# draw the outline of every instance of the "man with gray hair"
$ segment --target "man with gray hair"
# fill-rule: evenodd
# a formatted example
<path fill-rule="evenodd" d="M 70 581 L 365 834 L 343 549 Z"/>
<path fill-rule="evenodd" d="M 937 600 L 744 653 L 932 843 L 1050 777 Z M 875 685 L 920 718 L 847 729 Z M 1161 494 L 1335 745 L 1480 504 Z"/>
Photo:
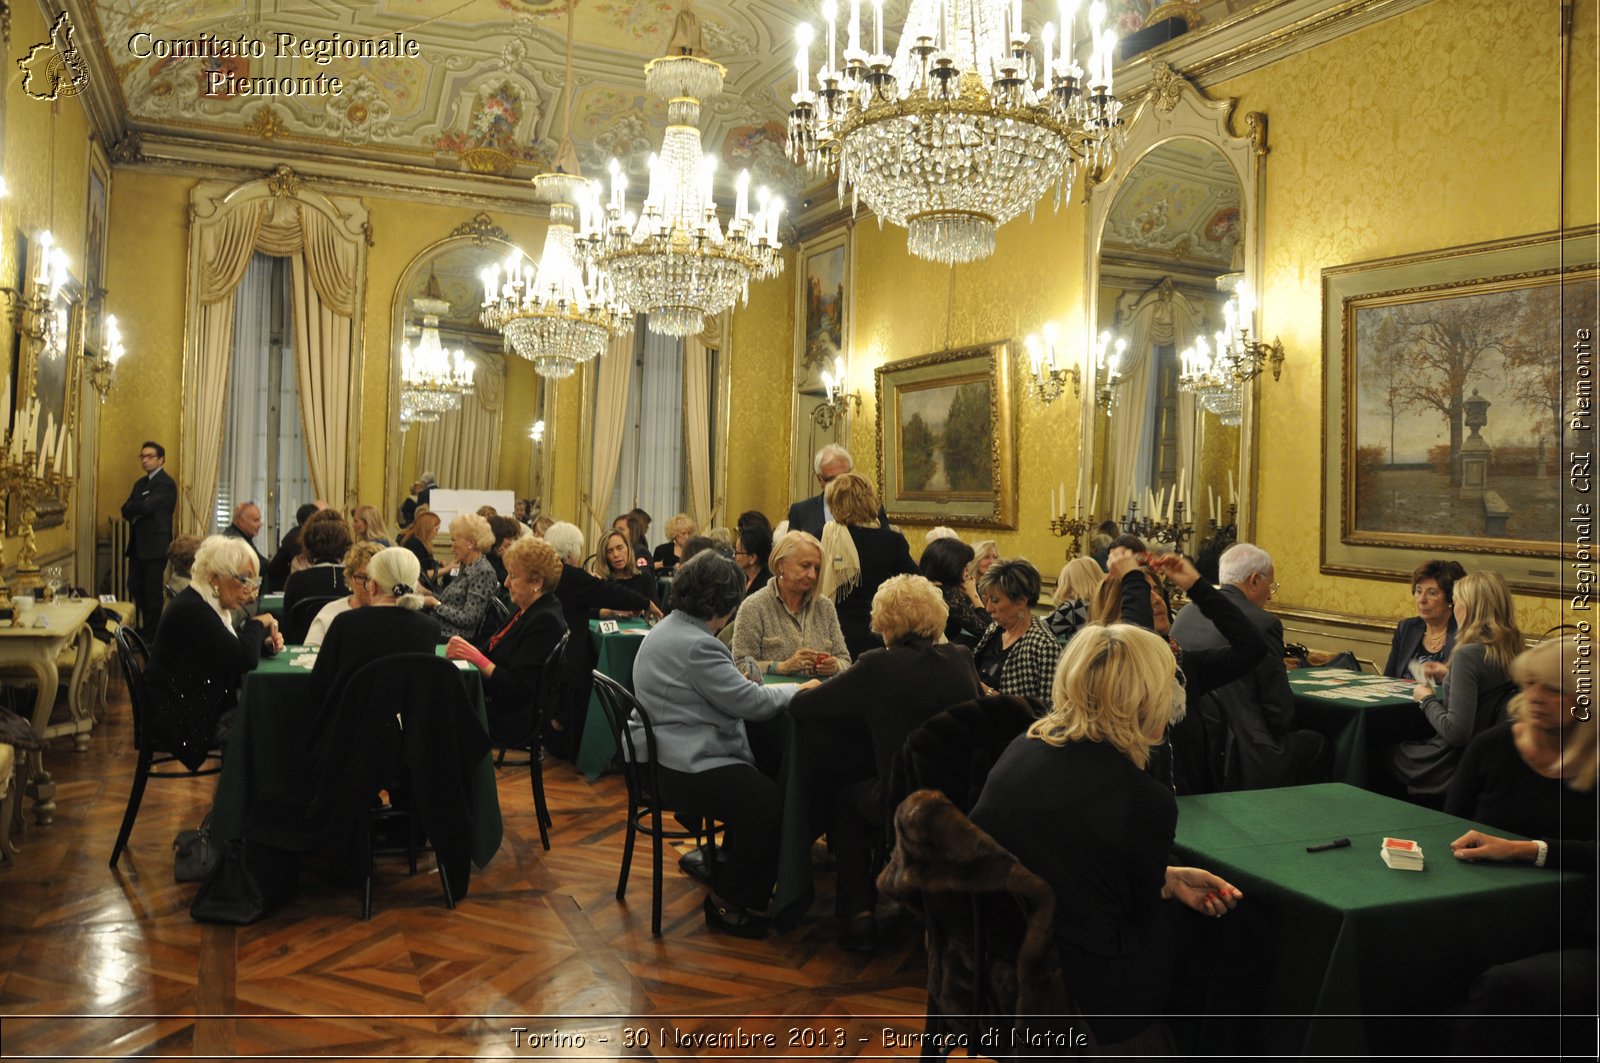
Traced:
<path fill-rule="evenodd" d="M 1269 653 L 1248 674 L 1206 695 L 1201 707 L 1206 731 L 1222 736 L 1212 760 L 1213 788 L 1232 790 L 1276 787 L 1322 781 L 1327 775 L 1328 747 L 1324 737 L 1310 730 L 1293 730 L 1294 698 L 1286 677 L 1282 623 L 1264 609 L 1277 589 L 1273 561 L 1267 552 L 1251 543 L 1237 543 L 1223 553 L 1219 563 L 1220 589 L 1258 629 L 1269 646 Z M 1172 626 L 1171 635 L 1186 652 L 1227 645 L 1222 635 L 1198 609 L 1181 609 Z"/>
<path fill-rule="evenodd" d="M 240 539 L 248 543 L 256 553 L 258 561 L 258 573 L 265 573 L 267 560 L 255 545 L 255 536 L 260 532 L 263 522 L 261 510 L 255 502 L 246 501 L 238 504 L 234 509 L 231 523 L 221 534 Z"/>
<path fill-rule="evenodd" d="M 836 478 L 853 470 L 853 460 L 848 450 L 838 444 L 830 443 L 819 449 L 814 457 L 813 467 L 819 487 L 817 495 L 792 504 L 788 513 L 786 531 L 806 531 L 820 540 L 824 526 L 832 517 L 825 504 L 824 493 L 827 485 Z M 888 517 L 880 504 L 880 524 L 888 527 Z"/>

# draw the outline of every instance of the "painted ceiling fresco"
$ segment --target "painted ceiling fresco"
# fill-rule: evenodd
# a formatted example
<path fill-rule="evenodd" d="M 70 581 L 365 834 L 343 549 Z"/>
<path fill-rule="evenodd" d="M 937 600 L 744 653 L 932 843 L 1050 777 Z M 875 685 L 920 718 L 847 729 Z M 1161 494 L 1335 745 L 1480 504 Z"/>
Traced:
<path fill-rule="evenodd" d="M 528 176 L 549 169 L 560 139 L 568 4 L 574 2 L 574 66 L 571 132 L 584 173 L 600 177 L 613 156 L 641 175 L 665 125 L 665 104 L 645 93 L 643 63 L 665 53 L 682 0 L 84 0 L 85 15 L 96 25 L 79 26 L 78 41 L 100 50 L 116 77 L 118 103 L 132 129 L 223 142 L 275 141 L 289 148 L 357 161 L 367 159 L 450 170 Z M 785 121 L 795 87 L 793 25 L 803 18 L 822 29 L 821 0 L 696 0 L 691 9 L 698 17 L 709 56 L 728 68 L 725 92 L 702 105 L 701 124 L 707 150 L 717 155 L 724 180 L 748 167 L 755 182 L 795 195 L 805 177 L 784 158 Z M 262 96 L 246 89 L 253 79 L 317 79 L 321 89 L 307 94 Z M 1147 0 L 1111 0 L 1111 18 L 1125 33 L 1162 6 Z M 385 42 L 400 55 L 318 55 L 320 47 L 337 52 L 351 41 Z M 1057 15 L 1057 0 L 1026 0 L 1024 22 L 1033 26 Z M 885 0 L 885 21 L 893 41 L 910 0 Z M 1193 6 L 1202 16 L 1238 5 L 1238 0 L 1210 0 Z M 175 55 L 179 41 L 212 53 Z M 336 77 L 341 91 L 326 91 Z"/>

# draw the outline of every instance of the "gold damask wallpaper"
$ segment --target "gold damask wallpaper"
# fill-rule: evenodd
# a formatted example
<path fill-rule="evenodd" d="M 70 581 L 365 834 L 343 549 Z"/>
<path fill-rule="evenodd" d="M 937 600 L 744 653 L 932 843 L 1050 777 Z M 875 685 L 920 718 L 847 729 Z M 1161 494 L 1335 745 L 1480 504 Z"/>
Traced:
<path fill-rule="evenodd" d="M 775 524 L 785 518 L 791 500 L 786 497 L 791 443 L 789 436 L 793 379 L 794 280 L 795 255 L 787 254 L 784 272 L 779 278 L 751 285 L 748 306 L 737 309 L 732 318 L 730 334 L 730 396 L 726 499 L 718 521 L 728 525 L 744 510 L 755 509 L 767 514 Z"/>
<path fill-rule="evenodd" d="M 1238 112 L 1264 111 L 1272 124 L 1264 212 L 1266 243 L 1261 299 L 1265 333 L 1280 336 L 1288 353 L 1282 380 L 1260 384 L 1258 540 L 1276 558 L 1281 605 L 1365 615 L 1398 616 L 1411 613 L 1408 588 L 1393 582 L 1322 576 L 1317 537 L 1306 530 L 1308 516 L 1319 513 L 1320 397 L 1322 387 L 1320 270 L 1329 266 L 1555 229 L 1562 224 L 1558 198 L 1562 189 L 1558 12 L 1557 0 L 1504 4 L 1491 0 L 1456 0 L 1433 4 L 1218 86 L 1212 93 L 1240 97 Z M 1575 144 L 1594 141 L 1594 5 L 1579 5 L 1572 69 L 1588 69 L 1588 95 L 1573 94 L 1568 126 Z M 1557 601 L 1521 596 L 1517 604 L 1521 626 L 1536 634 L 1559 620 Z M 1569 225 L 1594 221 L 1594 168 L 1590 162 L 1585 192 L 1569 200 Z M 1327 106 L 1327 86 L 1341 85 L 1341 106 Z"/>
<path fill-rule="evenodd" d="M 905 252 L 905 230 L 864 221 L 856 227 L 855 340 L 851 382 L 863 397 L 862 416 L 855 427 L 852 449 L 860 473 L 877 477 L 874 371 L 881 364 L 946 349 L 1004 340 L 1018 341 L 1053 320 L 1063 338 L 1082 335 L 1083 213 L 1075 190 L 1073 206 L 1055 215 L 1044 202 L 1031 226 L 1024 216 L 999 230 L 996 255 L 981 262 L 952 268 L 912 258 Z M 1026 360 L 1014 363 L 1019 503 L 1017 530 L 995 534 L 1002 554 L 1026 556 L 1035 561 L 1046 578 L 1053 580 L 1065 558 L 1066 541 L 1053 537 L 1048 530 L 1050 491 L 1063 487 L 1070 496 L 1076 493 L 1079 444 L 1078 404 L 1070 388 L 1049 407 L 1041 407 L 1022 396 Z M 927 525 L 904 526 L 914 554 L 920 554 Z M 991 533 L 957 528 L 966 540 L 991 537 Z M 1066 359 L 1082 358 L 1068 347 Z"/>

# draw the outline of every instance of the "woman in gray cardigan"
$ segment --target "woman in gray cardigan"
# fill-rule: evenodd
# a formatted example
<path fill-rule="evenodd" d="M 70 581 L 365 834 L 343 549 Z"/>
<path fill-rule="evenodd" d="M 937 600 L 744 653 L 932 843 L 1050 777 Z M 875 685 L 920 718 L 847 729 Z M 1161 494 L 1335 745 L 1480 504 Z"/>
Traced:
<path fill-rule="evenodd" d="M 717 870 L 716 890 L 704 902 L 707 925 L 713 930 L 745 937 L 763 937 L 767 921 L 756 913 L 767 907 L 776 874 L 782 814 L 782 794 L 773 776 L 760 770 L 744 721 L 769 719 L 783 712 L 796 692 L 818 684 L 764 686 L 741 674 L 729 649 L 715 635 L 731 620 L 743 597 L 746 581 L 735 562 L 707 549 L 677 567 L 673 588 L 673 611 L 644 638 L 634 664 L 633 677 L 637 699 L 654 726 L 658 780 L 666 807 L 710 817 L 727 825 L 723 850 L 728 862 Z M 646 748 L 642 722 L 631 721 L 635 749 Z"/>
<path fill-rule="evenodd" d="M 1468 742 L 1503 718 L 1505 707 L 1516 688 L 1509 674 L 1511 662 L 1521 650 L 1523 639 L 1515 621 L 1512 597 L 1502 577 L 1492 571 L 1471 572 L 1453 585 L 1453 606 L 1458 635 L 1447 666 L 1432 662 L 1424 667 L 1429 682 L 1419 683 L 1412 692 L 1434 734 L 1421 740 L 1401 743 L 1390 752 L 1390 768 L 1410 794 L 1442 799 Z"/>

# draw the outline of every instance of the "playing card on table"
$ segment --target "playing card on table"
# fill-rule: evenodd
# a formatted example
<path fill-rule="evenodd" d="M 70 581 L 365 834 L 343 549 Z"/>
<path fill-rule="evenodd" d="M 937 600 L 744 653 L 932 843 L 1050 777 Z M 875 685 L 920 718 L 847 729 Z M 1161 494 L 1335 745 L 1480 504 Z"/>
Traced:
<path fill-rule="evenodd" d="M 1419 844 L 1412 840 L 1385 837 L 1380 848 L 1381 859 L 1392 869 L 1422 870 L 1425 864 L 1423 852 Z"/>

